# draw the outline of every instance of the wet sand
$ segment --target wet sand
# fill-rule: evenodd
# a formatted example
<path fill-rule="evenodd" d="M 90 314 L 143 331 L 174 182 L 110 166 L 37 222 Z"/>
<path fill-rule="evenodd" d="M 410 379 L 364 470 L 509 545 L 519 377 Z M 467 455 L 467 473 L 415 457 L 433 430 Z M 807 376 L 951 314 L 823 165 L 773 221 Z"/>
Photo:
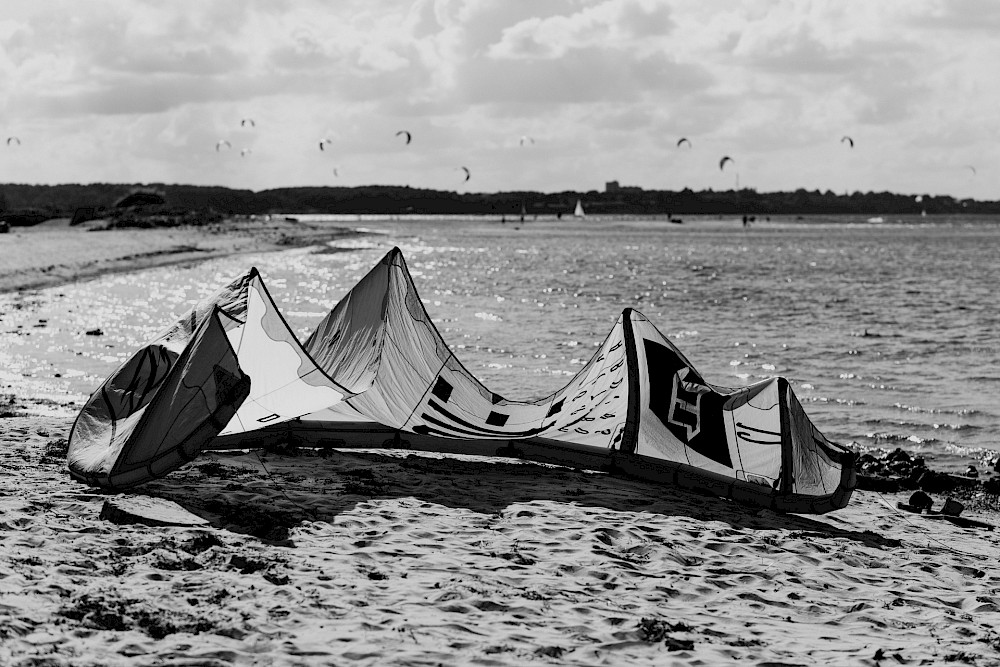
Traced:
<path fill-rule="evenodd" d="M 303 223 L 278 217 L 272 219 L 256 218 L 234 219 L 202 226 L 165 228 L 101 230 L 102 220 L 71 227 L 68 219 L 56 219 L 31 227 L 14 227 L 10 233 L 0 235 L 0 293 L 43 288 L 105 274 L 172 264 L 182 264 L 232 254 L 279 249 L 284 247 L 307 245 L 354 233 L 351 229 Z"/>
<path fill-rule="evenodd" d="M 17 408 L 26 397 L 6 397 L 0 411 L 0 665 L 522 665 L 527 664 L 616 665 L 766 664 L 797 665 L 996 664 L 1000 661 L 1000 535 L 895 510 L 910 494 L 857 491 L 849 508 L 821 517 L 782 515 L 604 474 L 504 460 L 411 453 L 403 450 L 209 454 L 135 493 L 169 500 L 209 523 L 198 527 L 121 525 L 99 518 L 107 496 L 71 480 L 65 469 L 65 442 L 73 417 L 28 415 Z M 107 240 L 101 247 L 66 241 L 67 230 L 33 229 L 34 261 L 2 249 L 0 280 L 16 288 L 147 266 L 158 258 L 194 262 L 200 255 L 262 249 L 265 239 L 236 228 L 191 236 L 172 229 L 79 233 Z M 308 243 L 310 239 L 283 228 L 270 241 L 273 245 Z M 991 523 L 1000 523 L 996 512 L 969 513 Z M 11 272 L 8 256 L 25 264 Z"/>

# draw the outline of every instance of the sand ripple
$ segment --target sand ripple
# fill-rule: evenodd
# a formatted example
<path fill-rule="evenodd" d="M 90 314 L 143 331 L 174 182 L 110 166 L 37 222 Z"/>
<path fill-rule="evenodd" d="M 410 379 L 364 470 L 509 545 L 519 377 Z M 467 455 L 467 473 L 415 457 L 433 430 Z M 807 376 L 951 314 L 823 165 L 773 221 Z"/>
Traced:
<path fill-rule="evenodd" d="M 97 519 L 105 497 L 71 481 L 53 452 L 70 425 L 16 417 L 0 425 L 0 664 L 95 665 L 316 665 L 729 664 L 876 664 L 876 652 L 890 664 L 993 663 L 999 661 L 997 535 L 895 514 L 873 493 L 861 493 L 848 509 L 820 519 L 784 516 L 603 475 L 512 461 L 360 451 L 294 457 L 237 453 L 207 456 L 145 489 L 210 520 L 209 528 L 158 528 L 117 525 Z"/>

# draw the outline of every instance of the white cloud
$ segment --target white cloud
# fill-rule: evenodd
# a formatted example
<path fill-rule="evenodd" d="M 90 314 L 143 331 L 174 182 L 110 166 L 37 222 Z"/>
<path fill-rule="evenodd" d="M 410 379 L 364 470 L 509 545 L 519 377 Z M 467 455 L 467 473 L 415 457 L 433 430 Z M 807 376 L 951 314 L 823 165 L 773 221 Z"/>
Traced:
<path fill-rule="evenodd" d="M 503 30 L 501 41 L 489 46 L 489 55 L 494 58 L 555 59 L 564 57 L 573 50 L 597 48 L 606 49 L 623 49 L 643 51 L 649 47 L 642 42 L 649 39 L 660 40 L 671 32 L 674 26 L 669 16 L 668 6 L 662 3 L 644 2 L 637 0 L 607 0 L 591 6 L 585 6 L 575 13 L 544 18 L 530 17 Z"/>
<path fill-rule="evenodd" d="M 988 1 L 899 0 L 830 2 L 803 0 L 548 0 L 522 4 L 503 0 L 354 0 L 332 3 L 321 0 L 194 0 L 123 2 L 107 0 L 5 0 L 0 26 L 0 132 L 22 136 L 17 169 L 0 170 L 0 180 L 166 180 L 254 187 L 327 182 L 335 159 L 344 185 L 372 182 L 451 187 L 456 164 L 469 164 L 481 189 L 595 187 L 611 179 L 651 187 L 731 187 L 716 168 L 721 153 L 737 156 L 744 182 L 765 189 L 816 187 L 936 191 L 953 187 L 950 172 L 972 162 L 983 176 L 1000 169 L 995 151 L 1000 93 L 991 69 L 1000 58 L 1000 9 Z M 214 156 L 213 145 L 222 136 L 253 149 L 252 160 Z M 995 198 L 987 177 L 953 186 Z M 414 144 L 402 151 L 392 135 L 403 126 L 414 132 Z M 854 135 L 858 146 L 848 157 L 838 142 L 843 133 Z M 238 119 L 259 115 L 256 132 L 240 131 Z M 681 156 L 674 145 L 679 136 L 689 136 L 694 148 Z M 317 139 L 332 134 L 331 154 L 314 149 Z M 538 139 L 532 151 L 517 150 L 521 134 Z"/>

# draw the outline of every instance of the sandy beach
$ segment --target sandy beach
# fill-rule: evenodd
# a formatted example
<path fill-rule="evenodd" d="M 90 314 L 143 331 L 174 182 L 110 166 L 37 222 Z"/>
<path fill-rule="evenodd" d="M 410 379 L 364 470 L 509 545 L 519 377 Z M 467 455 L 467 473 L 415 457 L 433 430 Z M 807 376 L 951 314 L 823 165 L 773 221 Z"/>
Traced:
<path fill-rule="evenodd" d="M 205 523 L 191 527 L 119 524 L 100 517 L 108 496 L 69 479 L 64 453 L 73 415 L 39 416 L 22 409 L 33 399 L 0 392 L 0 665 L 720 665 L 791 665 L 1000 664 L 1000 533 L 896 510 L 912 492 L 857 491 L 848 508 L 820 517 L 785 515 L 608 475 L 510 460 L 438 455 L 397 450 L 351 450 L 211 453 L 133 494 L 178 504 L 178 515 L 200 517 Z M 25 290 L 168 262 L 182 263 L 225 254 L 307 245 L 329 234 L 285 219 L 266 223 L 241 221 L 202 229 L 87 231 L 58 221 L 0 236 L 0 291 Z M 965 516 L 1000 525 L 1000 515 L 970 497 Z"/>
<path fill-rule="evenodd" d="M 106 223 L 100 219 L 72 227 L 68 218 L 54 219 L 31 227 L 13 227 L 10 233 L 0 235 L 0 292 L 37 289 L 114 272 L 204 260 L 225 255 L 305 245 L 353 232 L 346 229 L 336 232 L 289 218 L 278 216 L 233 219 L 198 227 L 168 227 L 145 229 L 101 229 Z"/>

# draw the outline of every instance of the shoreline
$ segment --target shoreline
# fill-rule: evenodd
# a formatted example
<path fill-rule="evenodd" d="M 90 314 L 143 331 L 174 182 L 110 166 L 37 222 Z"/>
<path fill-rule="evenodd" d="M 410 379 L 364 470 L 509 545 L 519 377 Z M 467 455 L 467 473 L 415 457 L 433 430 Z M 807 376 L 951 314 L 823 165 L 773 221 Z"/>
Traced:
<path fill-rule="evenodd" d="M 0 234 L 0 294 L 44 289 L 75 281 L 155 267 L 200 261 L 229 255 L 272 251 L 321 244 L 336 238 L 364 234 L 349 227 L 314 225 L 276 217 L 270 220 L 261 218 L 232 218 L 208 225 L 152 228 L 95 229 L 94 224 L 70 226 L 68 219 L 55 219 L 30 227 L 15 227 L 10 233 Z"/>
<path fill-rule="evenodd" d="M 105 220 L 96 220 L 73 226 L 68 218 L 56 218 L 28 227 L 16 227 L 0 236 L 0 298 L 15 298 L 14 307 L 31 309 L 34 302 L 31 294 L 37 291 L 111 275 L 173 265 L 181 266 L 233 255 L 272 252 L 321 245 L 335 239 L 366 234 L 349 227 L 306 223 L 280 216 L 270 217 L 236 217 L 209 224 L 168 227 L 104 229 Z M 8 418 L 32 415 L 42 419 L 52 410 L 76 412 L 76 408 L 40 393 L 20 393 L 10 385 L 0 383 L 0 437 L 6 431 Z M 0 327 L 4 321 L 4 313 L 0 311 Z"/>

